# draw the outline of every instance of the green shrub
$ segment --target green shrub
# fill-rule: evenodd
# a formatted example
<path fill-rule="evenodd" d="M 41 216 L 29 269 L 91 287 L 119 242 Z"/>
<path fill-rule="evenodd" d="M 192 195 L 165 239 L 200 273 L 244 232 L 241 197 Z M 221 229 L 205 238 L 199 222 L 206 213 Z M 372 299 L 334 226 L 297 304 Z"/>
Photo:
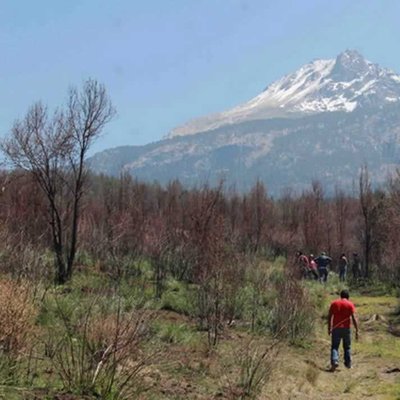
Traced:
<path fill-rule="evenodd" d="M 242 308 L 242 313 L 240 316 L 246 321 L 250 323 L 251 329 L 252 331 L 256 331 L 260 330 L 265 331 L 269 324 L 271 316 L 271 310 L 273 307 L 276 296 L 275 291 L 269 290 L 262 291 L 250 284 L 249 284 L 240 291 L 239 296 L 241 300 Z"/>
<path fill-rule="evenodd" d="M 142 390 L 142 377 L 144 369 L 150 362 L 153 355 L 143 352 L 142 347 L 151 337 L 148 327 L 153 321 L 153 313 L 143 310 L 135 310 L 128 313 L 124 312 L 121 306 L 122 300 L 117 298 L 108 299 L 109 309 L 104 299 L 94 298 L 83 304 L 79 299 L 74 301 L 69 298 L 53 298 L 49 305 L 48 315 L 53 317 L 46 320 L 45 353 L 51 363 L 53 370 L 58 376 L 65 390 L 81 395 L 91 395 L 104 399 L 114 400 L 136 398 L 138 391 Z"/>
<path fill-rule="evenodd" d="M 95 263 L 95 262 L 92 255 L 88 252 L 83 250 L 79 250 L 76 255 L 75 261 L 76 265 L 83 267 L 93 267 Z"/>
<path fill-rule="evenodd" d="M 186 324 L 182 323 L 178 324 L 170 322 L 166 322 L 162 323 L 156 323 L 155 329 L 157 337 L 163 342 L 167 343 L 176 344 L 190 344 L 197 343 L 200 339 L 199 334 L 192 328 Z"/>
<path fill-rule="evenodd" d="M 316 309 L 313 303 L 310 295 L 308 291 L 302 284 L 302 282 L 292 277 L 288 276 L 286 280 L 277 286 L 278 295 L 271 315 L 271 330 L 276 336 L 288 339 L 293 344 L 300 344 L 310 339 L 314 332 L 315 324 L 317 317 Z"/>
<path fill-rule="evenodd" d="M 305 286 L 307 287 L 309 295 L 310 300 L 316 309 L 323 312 L 327 309 L 329 301 L 329 292 L 324 285 L 322 285 L 318 282 L 311 281 L 313 282 L 305 282 Z"/>
<path fill-rule="evenodd" d="M 265 385 L 267 384 L 276 366 L 280 348 L 278 341 L 266 342 L 262 339 L 257 341 L 253 340 L 247 340 L 243 342 L 238 342 L 232 350 L 232 356 L 226 360 L 224 369 L 225 375 L 222 376 L 223 392 L 227 394 L 227 398 L 241 400 L 251 399 L 255 400 L 259 398 Z"/>
<path fill-rule="evenodd" d="M 185 315 L 193 315 L 194 311 L 193 302 L 193 293 L 190 292 L 190 288 L 185 284 L 174 280 L 169 280 L 166 285 L 166 289 L 162 295 L 160 309 L 172 311 Z"/>

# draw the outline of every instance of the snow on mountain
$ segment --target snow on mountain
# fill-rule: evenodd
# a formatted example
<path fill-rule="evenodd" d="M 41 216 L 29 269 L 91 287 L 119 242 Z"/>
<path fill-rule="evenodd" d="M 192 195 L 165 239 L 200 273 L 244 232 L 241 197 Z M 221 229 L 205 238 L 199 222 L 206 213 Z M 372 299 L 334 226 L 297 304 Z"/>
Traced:
<path fill-rule="evenodd" d="M 266 185 L 270 194 L 278 195 L 287 187 L 301 192 L 313 180 L 317 179 L 331 191 L 338 184 L 350 191 L 358 177 L 359 168 L 366 162 L 374 182 L 381 183 L 400 163 L 400 75 L 370 62 L 354 51 L 346 51 L 332 60 L 316 60 L 268 86 L 263 92 L 253 99 L 228 111 L 194 120 L 174 130 L 168 138 L 142 146 L 129 146 L 107 150 L 92 157 L 89 163 L 94 172 L 119 176 L 123 173 L 128 173 L 141 180 L 166 184 L 174 179 L 179 179 L 184 185 L 218 184 L 222 177 L 228 186 L 232 185 L 239 190 L 249 190 L 256 180 L 262 180 Z"/>
<path fill-rule="evenodd" d="M 326 60 L 317 60 L 305 65 L 295 72 L 284 77 L 268 86 L 263 92 L 246 103 L 227 111 L 195 119 L 172 130 L 167 137 L 190 135 L 215 129 L 223 126 L 251 120 L 295 116 L 338 111 L 351 112 L 360 107 L 368 107 L 381 106 L 386 103 L 392 103 L 400 100 L 400 76 L 389 69 L 385 69 L 367 60 L 355 50 L 346 50 L 334 59 Z"/>

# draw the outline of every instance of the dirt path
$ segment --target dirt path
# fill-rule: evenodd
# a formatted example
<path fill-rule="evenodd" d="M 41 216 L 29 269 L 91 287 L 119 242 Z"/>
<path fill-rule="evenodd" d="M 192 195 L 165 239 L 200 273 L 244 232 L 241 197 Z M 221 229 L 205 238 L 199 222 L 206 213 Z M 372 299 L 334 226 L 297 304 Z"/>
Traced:
<path fill-rule="evenodd" d="M 326 332 L 326 327 L 322 323 L 319 329 L 320 339 L 313 345 L 311 349 L 295 350 L 290 354 L 286 354 L 279 369 L 270 385 L 265 388 L 262 398 L 269 399 L 359 399 L 400 399 L 400 338 L 396 336 L 398 332 L 398 323 L 394 314 L 399 301 L 392 297 L 356 297 L 352 299 L 356 305 L 360 321 L 360 339 L 357 343 L 353 340 L 353 367 L 350 371 L 342 365 L 333 373 L 329 371 L 329 361 L 330 339 Z"/>

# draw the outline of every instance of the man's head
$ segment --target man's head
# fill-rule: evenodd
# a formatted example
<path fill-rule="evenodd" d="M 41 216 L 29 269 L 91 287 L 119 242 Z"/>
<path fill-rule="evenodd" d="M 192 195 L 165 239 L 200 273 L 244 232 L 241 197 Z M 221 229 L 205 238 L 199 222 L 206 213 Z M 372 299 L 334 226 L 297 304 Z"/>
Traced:
<path fill-rule="evenodd" d="M 326 256 L 326 252 L 323 251 L 319 254 L 322 256 Z"/>
<path fill-rule="evenodd" d="M 343 300 L 343 298 L 345 299 L 349 299 L 349 291 L 347 290 L 343 290 L 340 292 L 340 296 Z"/>

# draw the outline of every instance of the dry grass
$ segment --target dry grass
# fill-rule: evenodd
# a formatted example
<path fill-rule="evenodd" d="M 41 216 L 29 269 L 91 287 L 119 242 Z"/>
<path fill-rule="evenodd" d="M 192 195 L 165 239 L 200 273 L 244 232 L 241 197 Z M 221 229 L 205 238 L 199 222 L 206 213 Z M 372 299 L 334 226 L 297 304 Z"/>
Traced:
<path fill-rule="evenodd" d="M 312 364 L 310 363 L 307 368 L 305 375 L 305 376 L 307 380 L 312 386 L 316 386 L 317 382 L 321 372 L 317 366 L 313 363 Z"/>
<path fill-rule="evenodd" d="M 276 341 L 266 342 L 262 340 L 242 340 L 236 344 L 230 366 L 226 366 L 230 373 L 224 377 L 226 382 L 223 386 L 223 391 L 228 399 L 236 400 L 257 399 L 263 388 L 268 382 L 273 372 L 277 367 L 280 344 Z"/>
<path fill-rule="evenodd" d="M 142 372 L 151 363 L 155 353 L 151 351 L 144 351 L 144 346 L 151 336 L 149 326 L 153 319 L 154 313 L 143 310 L 135 310 L 128 313 L 122 311 L 120 306 L 115 310 L 110 310 L 103 312 L 97 309 L 96 305 L 99 299 L 95 297 L 91 302 L 79 310 L 74 310 L 70 315 L 58 302 L 57 315 L 61 323 L 55 336 L 50 334 L 48 348 L 52 350 L 47 353 L 54 370 L 59 377 L 65 390 L 85 395 L 99 396 L 102 398 L 116 400 L 134 398 L 142 389 Z"/>
<path fill-rule="evenodd" d="M 33 296 L 29 285 L 23 282 L 21 283 L 9 280 L 3 279 L 0 282 L 0 342 L 1 350 L 8 355 L 16 356 L 20 353 L 26 350 L 27 346 L 31 344 L 31 340 L 35 333 L 35 319 L 37 315 L 37 311 L 33 303 Z"/>

